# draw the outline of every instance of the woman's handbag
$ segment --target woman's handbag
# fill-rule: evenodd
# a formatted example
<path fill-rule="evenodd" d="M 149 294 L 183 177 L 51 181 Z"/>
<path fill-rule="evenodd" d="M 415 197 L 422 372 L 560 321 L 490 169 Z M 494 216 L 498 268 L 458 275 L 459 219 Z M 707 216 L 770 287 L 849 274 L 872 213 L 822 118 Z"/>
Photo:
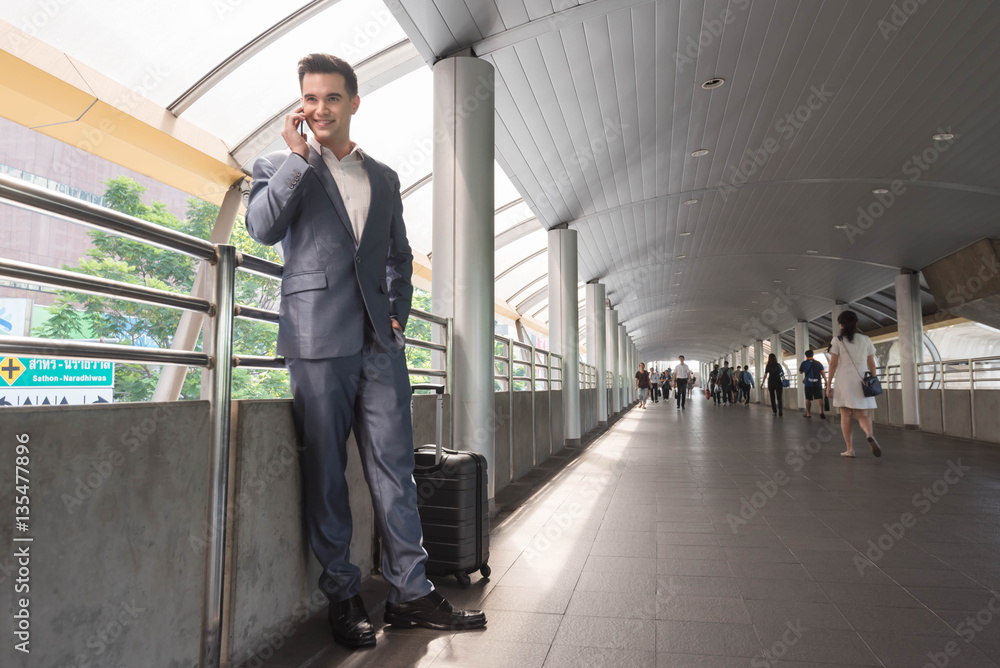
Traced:
<path fill-rule="evenodd" d="M 783 368 L 779 370 L 780 372 L 781 383 L 783 388 L 787 388 L 790 387 L 790 381 L 785 375 Z"/>
<path fill-rule="evenodd" d="M 873 376 L 870 372 L 866 371 L 864 375 L 861 379 L 863 395 L 866 397 L 874 397 L 880 395 L 883 391 L 880 381 L 877 376 Z M 858 372 L 849 351 L 846 346 L 842 347 L 847 354 L 852 366 L 860 378 L 860 372 Z M 842 341 L 842 337 L 837 338 Z"/>
<path fill-rule="evenodd" d="M 880 395 L 883 391 L 880 381 L 877 376 L 873 376 L 870 372 L 866 372 L 862 382 L 864 396 L 869 397 L 874 397 Z"/>

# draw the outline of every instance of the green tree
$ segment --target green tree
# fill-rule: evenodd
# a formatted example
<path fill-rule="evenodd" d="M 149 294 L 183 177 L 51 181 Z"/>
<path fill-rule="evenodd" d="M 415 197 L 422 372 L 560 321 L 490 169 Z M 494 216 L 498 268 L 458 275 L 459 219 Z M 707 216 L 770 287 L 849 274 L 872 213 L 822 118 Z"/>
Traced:
<path fill-rule="evenodd" d="M 50 338 L 76 338 L 89 328 L 95 337 L 118 339 L 122 344 L 168 348 L 180 319 L 181 311 L 118 300 L 108 297 L 63 292 L 50 308 L 51 318 L 33 331 L 35 335 Z M 190 294 L 200 260 L 99 231 L 90 231 L 92 247 L 79 262 L 79 267 L 63 267 L 73 271 L 184 294 Z M 203 239 L 208 238 L 219 207 L 196 198 L 189 198 L 185 220 L 181 220 L 169 212 L 163 202 L 143 203 L 144 188 L 129 177 L 120 176 L 105 182 L 105 195 L 111 209 Z M 233 376 L 233 398 L 290 397 L 286 371 L 236 369 Z M 160 371 L 158 366 L 116 364 L 115 401 L 142 401 L 151 399 Z M 276 354 L 276 325 L 237 318 L 234 328 L 235 352 L 242 354 L 272 356 Z M 267 309 L 275 308 L 281 290 L 277 281 L 238 271 L 236 289 L 236 303 Z M 237 222 L 230 242 L 243 252 L 278 261 L 276 251 L 252 241 L 241 218 Z M 187 375 L 181 394 L 181 399 L 197 399 L 200 394 L 200 373 L 193 367 Z M 202 350 L 200 338 L 195 349 Z"/>
<path fill-rule="evenodd" d="M 426 349 L 408 346 L 405 353 L 408 368 L 423 369 L 432 369 L 432 363 L 431 351 Z M 408 320 L 406 332 L 407 337 L 428 342 L 432 341 L 432 327 L 431 323 L 412 317 Z M 412 307 L 431 313 L 431 294 L 419 288 L 415 288 L 413 294 Z M 412 376 L 411 383 L 416 383 L 441 382 L 440 378 L 432 378 L 428 376 Z"/>

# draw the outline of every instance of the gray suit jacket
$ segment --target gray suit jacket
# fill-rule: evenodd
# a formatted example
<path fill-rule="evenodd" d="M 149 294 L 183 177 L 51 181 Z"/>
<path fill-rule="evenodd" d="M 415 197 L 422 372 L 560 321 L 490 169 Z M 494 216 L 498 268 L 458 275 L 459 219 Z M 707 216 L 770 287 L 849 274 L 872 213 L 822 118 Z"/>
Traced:
<path fill-rule="evenodd" d="M 281 240 L 285 259 L 282 281 L 277 353 L 285 357 L 315 359 L 346 356 L 360 352 L 364 344 L 365 317 L 369 321 L 383 346 L 390 349 L 402 348 L 403 335 L 391 328 L 392 317 L 405 329 L 412 298 L 412 255 L 403 223 L 399 180 L 394 170 L 364 154 L 364 159 L 371 186 L 371 201 L 361 240 L 356 240 L 340 192 L 320 155 L 311 147 L 308 161 L 288 150 L 267 155 L 255 163 L 246 220 L 247 230 L 256 241 L 270 246 Z"/>

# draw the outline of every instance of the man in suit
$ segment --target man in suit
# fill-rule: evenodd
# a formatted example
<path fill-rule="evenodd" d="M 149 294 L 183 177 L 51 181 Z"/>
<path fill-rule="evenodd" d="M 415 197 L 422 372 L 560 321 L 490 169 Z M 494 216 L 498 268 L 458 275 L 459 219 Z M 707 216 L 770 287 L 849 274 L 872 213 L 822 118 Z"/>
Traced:
<path fill-rule="evenodd" d="M 359 593 L 361 573 L 348 559 L 352 528 L 345 475 L 347 438 L 353 426 L 383 545 L 383 575 L 391 586 L 385 609 L 385 622 L 400 626 L 418 625 L 438 629 L 478 628 L 487 622 L 482 612 L 454 609 L 427 581 L 415 482 L 410 406 L 411 393 L 404 352 L 404 332 L 411 305 L 412 256 L 403 221 L 399 181 L 395 172 L 364 153 L 349 137 L 351 117 L 359 108 L 356 74 L 346 61 L 326 54 L 309 54 L 298 63 L 302 106 L 286 116 L 282 136 L 290 150 L 267 155 L 256 162 L 245 222 L 251 237 L 267 245 L 283 242 L 284 259 L 277 353 L 287 358 L 296 426 L 303 448 L 301 456 L 308 538 L 323 570 L 319 585 L 330 600 L 329 618 L 336 641 L 351 647 L 375 645 L 375 633 Z M 302 121 L 309 125 L 309 136 L 300 130 Z"/>

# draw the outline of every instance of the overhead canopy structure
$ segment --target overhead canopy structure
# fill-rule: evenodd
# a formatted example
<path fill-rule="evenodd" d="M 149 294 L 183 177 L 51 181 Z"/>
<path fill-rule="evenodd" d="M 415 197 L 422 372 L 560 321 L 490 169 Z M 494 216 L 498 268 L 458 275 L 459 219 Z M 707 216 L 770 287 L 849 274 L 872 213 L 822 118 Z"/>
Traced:
<path fill-rule="evenodd" d="M 357 67 L 363 101 L 351 131 L 356 141 L 400 173 L 408 227 L 422 280 L 429 280 L 431 257 L 431 63 L 455 53 L 472 53 L 496 66 L 496 291 L 498 312 L 545 330 L 548 314 L 546 230 L 563 224 L 579 231 L 580 300 L 587 281 L 599 281 L 646 359 L 709 358 L 746 343 L 748 325 L 784 304 L 768 327 L 782 332 L 799 320 L 813 321 L 811 343 L 821 345 L 829 334 L 824 320 L 836 300 L 853 305 L 870 327 L 888 325 L 896 315 L 885 291 L 902 268 L 918 269 L 997 230 L 999 205 L 996 118 L 1000 118 L 997 42 L 999 3 L 964 0 L 921 4 L 903 16 L 893 0 L 824 4 L 807 0 L 599 0 L 557 3 L 520 0 L 353 0 L 127 3 L 96 0 L 86 3 L 7 3 L 0 8 L 0 115 L 216 203 L 261 154 L 282 147 L 281 119 L 298 101 L 295 61 L 309 51 L 337 52 Z M 925 313 L 937 308 L 925 293 Z"/>

